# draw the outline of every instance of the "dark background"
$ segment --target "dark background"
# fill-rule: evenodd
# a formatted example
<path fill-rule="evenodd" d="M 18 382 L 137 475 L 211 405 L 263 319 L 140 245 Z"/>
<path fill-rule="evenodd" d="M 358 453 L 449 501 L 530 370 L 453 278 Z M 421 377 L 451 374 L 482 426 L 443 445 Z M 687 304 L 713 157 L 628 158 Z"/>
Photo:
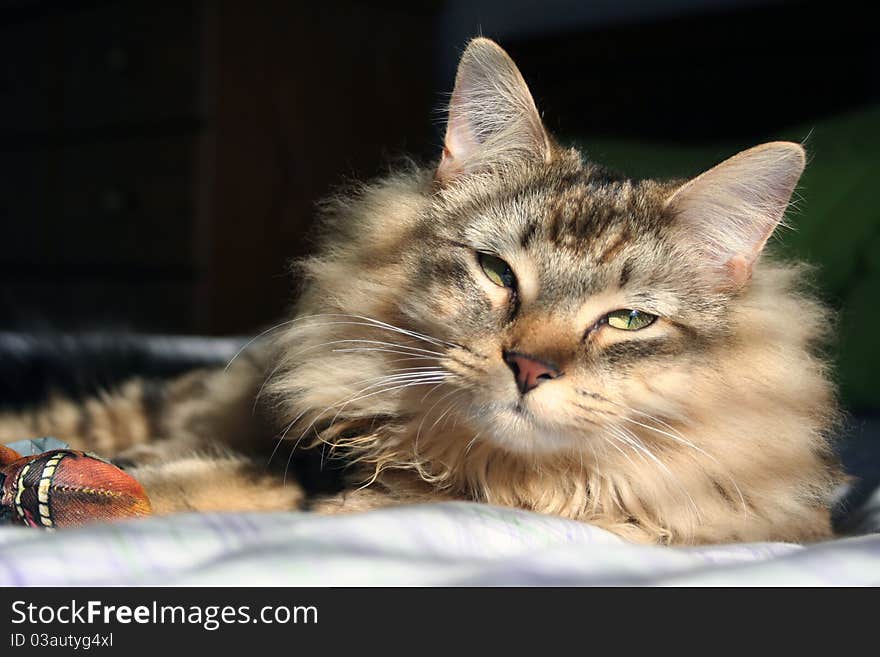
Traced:
<path fill-rule="evenodd" d="M 780 248 L 819 265 L 819 290 L 841 312 L 835 349 L 838 375 L 849 407 L 863 411 L 880 407 L 874 379 L 880 363 L 874 335 L 880 322 L 880 215 L 875 180 L 880 171 L 880 46 L 877 27 L 858 3 L 679 0 L 644 2 L 602 0 L 378 2 L 371 3 L 262 1 L 110 2 L 0 0 L 0 332 L 44 325 L 63 331 L 112 327 L 154 333 L 232 335 L 249 334 L 281 317 L 295 290 L 286 262 L 308 252 L 314 203 L 347 177 L 375 177 L 404 152 L 426 161 L 440 153 L 444 107 L 458 57 L 468 38 L 480 33 L 498 40 L 518 62 L 552 131 L 597 158 L 634 175 L 692 175 L 745 147 L 774 138 L 805 140 L 812 160 L 800 192 L 803 199 Z"/>

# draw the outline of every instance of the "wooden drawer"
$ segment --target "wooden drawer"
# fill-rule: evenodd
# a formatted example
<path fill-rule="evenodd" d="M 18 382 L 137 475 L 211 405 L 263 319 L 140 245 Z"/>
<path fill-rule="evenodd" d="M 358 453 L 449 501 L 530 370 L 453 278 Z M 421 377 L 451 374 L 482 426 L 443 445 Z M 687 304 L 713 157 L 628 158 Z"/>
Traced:
<path fill-rule="evenodd" d="M 101 265 L 132 265 L 145 267 L 194 266 L 194 234 L 199 138 L 190 137 L 142 139 L 64 149 L 60 153 L 59 221 L 55 222 L 54 242 L 49 249 L 52 258 L 62 262 L 84 262 Z"/>
<path fill-rule="evenodd" d="M 63 107 L 63 129 L 68 131 L 159 122 L 177 119 L 193 119 L 204 115 L 201 80 L 202 46 L 201 2 L 163 3 L 127 2 L 77 11 L 65 23 L 62 51 Z"/>
<path fill-rule="evenodd" d="M 126 266 L 145 268 L 195 268 L 194 226 L 195 222 L 199 137 L 188 136 L 133 140 L 29 152 L 0 152 L 0 223 L 4 236 L 0 243 L 0 263 L 45 263 L 49 266 L 86 264 L 99 267 Z"/>

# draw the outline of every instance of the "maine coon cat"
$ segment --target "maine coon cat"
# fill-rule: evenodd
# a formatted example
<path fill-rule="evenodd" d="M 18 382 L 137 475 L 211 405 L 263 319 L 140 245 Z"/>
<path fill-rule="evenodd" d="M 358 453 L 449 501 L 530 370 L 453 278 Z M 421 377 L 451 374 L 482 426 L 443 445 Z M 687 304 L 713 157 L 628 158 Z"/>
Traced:
<path fill-rule="evenodd" d="M 748 149 L 689 181 L 631 180 L 611 172 L 548 135 L 522 76 L 506 53 L 490 40 L 473 39 L 462 57 L 450 105 L 443 154 L 431 167 L 412 167 L 338 195 L 323 205 L 320 249 L 297 267 L 304 284 L 292 318 L 266 331 L 222 371 L 197 371 L 161 387 L 138 379 L 81 404 L 58 398 L 32 413 L 0 417 L 0 440 L 47 433 L 100 453 L 117 455 L 145 485 L 160 513 L 182 510 L 303 509 L 334 513 L 411 502 L 463 499 L 524 508 L 594 523 L 637 541 L 673 543 L 762 540 L 814 541 L 830 535 L 828 495 L 840 475 L 827 440 L 837 409 L 826 365 L 816 353 L 829 325 L 825 310 L 802 288 L 803 266 L 772 261 L 761 253 L 781 220 L 806 162 L 798 144 L 775 142 Z M 343 475 L 337 491 L 320 484 L 324 471 Z M 324 467 L 297 478 L 310 455 Z"/>

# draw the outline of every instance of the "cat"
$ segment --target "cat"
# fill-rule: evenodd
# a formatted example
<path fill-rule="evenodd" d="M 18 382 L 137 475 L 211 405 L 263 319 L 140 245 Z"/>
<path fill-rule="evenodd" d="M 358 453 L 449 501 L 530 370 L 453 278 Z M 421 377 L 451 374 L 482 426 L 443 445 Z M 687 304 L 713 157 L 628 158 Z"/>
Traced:
<path fill-rule="evenodd" d="M 0 440 L 48 433 L 101 454 L 112 455 L 143 483 L 157 512 L 304 509 L 325 514 L 398 504 L 463 499 L 534 510 L 595 524 L 633 541 L 672 544 L 770 540 L 811 541 L 831 537 L 829 495 L 842 476 L 829 441 L 838 414 L 835 391 L 820 351 L 830 326 L 828 312 L 805 290 L 806 266 L 775 261 L 761 252 L 783 217 L 806 162 L 801 145 L 779 141 L 747 149 L 691 180 L 629 180 L 558 144 L 545 128 L 524 79 L 510 57 L 493 41 L 477 37 L 462 54 L 450 103 L 443 152 L 432 166 L 407 165 L 391 176 L 341 192 L 322 205 L 319 249 L 297 265 L 303 286 L 291 318 L 260 335 L 222 370 L 195 370 L 162 386 L 137 378 L 82 403 L 56 396 L 39 410 L 0 417 Z"/>

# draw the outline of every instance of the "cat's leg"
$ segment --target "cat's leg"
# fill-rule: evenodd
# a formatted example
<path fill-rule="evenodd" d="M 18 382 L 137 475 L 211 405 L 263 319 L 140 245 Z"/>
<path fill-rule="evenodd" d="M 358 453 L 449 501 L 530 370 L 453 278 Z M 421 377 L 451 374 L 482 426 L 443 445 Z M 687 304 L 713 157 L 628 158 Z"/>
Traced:
<path fill-rule="evenodd" d="M 73 399 L 54 395 L 39 405 L 28 409 L 0 413 L 0 443 L 44 436 L 53 436 L 77 449 L 86 451 L 130 465 L 163 460 L 201 449 L 215 449 L 220 446 L 242 453 L 257 452 L 271 444 L 272 429 L 255 404 L 256 391 L 262 379 L 260 367 L 252 361 L 240 359 L 231 369 L 197 370 L 168 381 L 133 379 L 84 399 Z"/>
<path fill-rule="evenodd" d="M 131 380 L 110 391 L 82 400 L 76 400 L 58 396 L 52 396 L 38 406 L 21 410 L 0 412 L 0 444 L 45 436 L 53 436 L 77 449 L 93 452 L 106 457 L 112 456 L 120 451 L 155 439 L 155 429 L 152 398 L 154 394 L 150 385 L 140 380 Z"/>
<path fill-rule="evenodd" d="M 301 509 L 304 498 L 303 490 L 297 483 L 266 471 L 265 463 L 237 454 L 194 454 L 125 470 L 142 484 L 151 502 L 155 514 L 165 514 L 196 511 L 202 512 L 221 511 L 288 511 Z"/>

